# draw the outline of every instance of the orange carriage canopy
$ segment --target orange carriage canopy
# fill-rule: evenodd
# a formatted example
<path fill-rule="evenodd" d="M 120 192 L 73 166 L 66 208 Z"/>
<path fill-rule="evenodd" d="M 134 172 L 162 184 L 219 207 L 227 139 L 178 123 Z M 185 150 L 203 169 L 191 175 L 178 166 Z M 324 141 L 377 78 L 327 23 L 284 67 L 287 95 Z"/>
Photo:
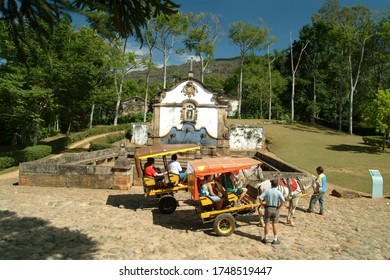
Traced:
<path fill-rule="evenodd" d="M 216 158 L 207 158 L 195 160 L 188 162 L 188 165 L 191 166 L 194 171 L 196 177 L 199 177 L 207 175 L 219 173 L 223 173 L 237 171 L 250 168 L 256 165 L 261 165 L 261 162 L 252 158 L 247 157 L 239 158 L 220 157 Z"/>
<path fill-rule="evenodd" d="M 240 158 L 220 157 L 215 158 L 206 158 L 189 161 L 187 166 L 187 170 L 188 186 L 192 196 L 195 200 L 199 200 L 198 187 L 198 179 L 207 175 L 213 175 L 221 173 L 231 172 L 253 168 L 251 167 L 256 166 L 260 166 L 263 162 L 247 157 Z"/>

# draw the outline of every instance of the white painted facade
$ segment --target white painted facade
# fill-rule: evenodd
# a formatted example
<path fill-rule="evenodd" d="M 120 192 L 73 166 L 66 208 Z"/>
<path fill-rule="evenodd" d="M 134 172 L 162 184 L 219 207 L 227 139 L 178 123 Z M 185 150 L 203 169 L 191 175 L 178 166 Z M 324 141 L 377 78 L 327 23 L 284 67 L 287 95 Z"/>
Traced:
<path fill-rule="evenodd" d="M 216 102 L 213 96 L 213 93 L 207 90 L 200 84 L 195 81 L 192 81 L 192 85 L 196 88 L 193 95 L 189 95 L 183 90 L 188 82 L 188 80 L 177 85 L 172 91 L 168 91 L 160 103 L 160 108 L 159 137 L 163 137 L 168 134 L 172 127 L 175 127 L 180 130 L 183 126 L 182 117 L 181 117 L 183 108 L 187 105 L 192 105 L 196 111 L 196 122 L 193 123 L 196 130 L 203 128 L 206 128 L 208 134 L 212 137 L 217 138 L 218 136 L 218 109 L 216 106 Z"/>

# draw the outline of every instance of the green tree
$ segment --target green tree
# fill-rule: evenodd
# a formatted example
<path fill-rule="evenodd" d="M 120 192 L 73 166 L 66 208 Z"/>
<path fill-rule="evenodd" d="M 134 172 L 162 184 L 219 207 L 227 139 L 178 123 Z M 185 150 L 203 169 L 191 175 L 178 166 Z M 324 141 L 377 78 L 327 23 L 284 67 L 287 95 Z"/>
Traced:
<path fill-rule="evenodd" d="M 169 18 L 163 15 L 161 15 L 151 20 L 148 26 L 149 31 L 154 34 L 155 41 L 156 45 L 156 49 L 162 53 L 163 57 L 163 68 L 164 72 L 163 79 L 163 89 L 167 89 L 167 66 L 169 58 L 173 50 L 178 37 L 187 29 L 188 25 L 188 21 L 186 17 L 179 13 L 176 14 L 169 17 Z"/>
<path fill-rule="evenodd" d="M 247 24 L 241 21 L 232 24 L 229 31 L 229 38 L 235 45 L 239 46 L 240 50 L 240 66 L 239 99 L 238 118 L 241 118 L 241 109 L 242 97 L 243 89 L 242 91 L 243 83 L 243 71 L 245 55 L 252 50 L 258 50 L 263 48 L 267 38 L 269 31 L 267 28 L 263 27 L 262 23 L 253 25 Z"/>
<path fill-rule="evenodd" d="M 176 13 L 179 6 L 170 0 L 161 1 L 159 0 L 62 0 L 31 0 L 27 1 L 10 0 L 6 1 L 0 1 L 0 22 L 6 22 L 7 32 L 12 39 L 20 57 L 24 62 L 26 58 L 25 47 L 31 47 L 31 39 L 25 29 L 27 25 L 33 30 L 40 42 L 41 48 L 45 43 L 52 33 L 53 29 L 60 19 L 64 17 L 70 18 L 69 12 L 89 13 L 94 12 L 100 12 L 109 16 L 109 25 L 123 37 L 135 36 L 143 42 L 142 32 L 142 28 L 146 26 L 148 20 L 161 14 L 172 15 Z"/>
<path fill-rule="evenodd" d="M 201 82 L 204 83 L 204 74 L 209 65 L 214 57 L 214 53 L 216 42 L 221 31 L 220 22 L 220 18 L 215 15 L 202 13 L 198 14 L 188 13 L 188 28 L 187 32 L 183 41 L 185 45 L 186 50 L 190 52 L 194 52 L 197 57 L 198 57 L 201 64 Z"/>
<path fill-rule="evenodd" d="M 367 115 L 365 119 L 366 122 L 373 127 L 380 133 L 382 133 L 383 137 L 382 151 L 385 152 L 385 140 L 387 136 L 390 132 L 390 88 L 385 90 L 379 90 L 375 99 L 369 107 L 366 113 Z"/>

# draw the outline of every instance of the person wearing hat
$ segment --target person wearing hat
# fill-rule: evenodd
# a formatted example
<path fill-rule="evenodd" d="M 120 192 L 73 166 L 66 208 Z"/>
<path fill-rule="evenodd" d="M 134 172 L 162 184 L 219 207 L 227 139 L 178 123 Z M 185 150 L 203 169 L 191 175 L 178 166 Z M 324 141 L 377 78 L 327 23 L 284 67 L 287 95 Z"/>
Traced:
<path fill-rule="evenodd" d="M 264 229 L 264 236 L 262 240 L 262 243 L 266 244 L 268 241 L 269 224 L 271 221 L 274 237 L 272 244 L 280 244 L 278 237 L 278 229 L 277 224 L 279 221 L 279 208 L 284 204 L 285 200 L 281 192 L 277 188 L 277 184 L 278 186 L 277 180 L 271 180 L 271 188 L 265 190 L 259 197 L 261 203 L 265 202 Z"/>

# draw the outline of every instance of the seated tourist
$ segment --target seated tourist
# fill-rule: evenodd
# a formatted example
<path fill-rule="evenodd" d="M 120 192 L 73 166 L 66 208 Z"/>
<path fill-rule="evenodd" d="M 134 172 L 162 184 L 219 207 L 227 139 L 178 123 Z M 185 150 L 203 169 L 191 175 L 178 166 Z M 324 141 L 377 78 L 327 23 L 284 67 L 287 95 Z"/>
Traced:
<path fill-rule="evenodd" d="M 211 183 L 213 179 L 213 176 L 211 175 L 206 175 L 202 181 L 201 181 L 199 190 L 199 194 L 208 196 L 213 202 L 214 207 L 215 209 L 219 209 L 222 207 L 223 201 L 218 195 L 212 186 Z"/>
<path fill-rule="evenodd" d="M 164 180 L 165 178 L 165 174 L 167 174 L 167 172 L 157 172 L 155 168 L 154 167 L 154 162 L 155 162 L 154 158 L 147 158 L 147 161 L 144 166 L 144 176 L 155 178 L 154 179 L 157 185 L 161 187 L 166 185 Z"/>
<path fill-rule="evenodd" d="M 171 156 L 171 160 L 168 165 L 168 172 L 171 173 L 179 175 L 180 179 L 180 181 L 183 181 L 186 175 L 177 159 L 178 159 L 176 154 L 174 154 Z"/>
<path fill-rule="evenodd" d="M 235 184 L 235 178 L 233 173 L 231 172 L 226 172 L 228 173 L 223 173 L 220 178 L 220 182 L 226 190 L 226 191 L 234 193 L 239 197 L 237 205 L 240 205 L 243 201 L 243 199 L 247 192 L 247 189 L 242 187 L 237 187 Z"/>

